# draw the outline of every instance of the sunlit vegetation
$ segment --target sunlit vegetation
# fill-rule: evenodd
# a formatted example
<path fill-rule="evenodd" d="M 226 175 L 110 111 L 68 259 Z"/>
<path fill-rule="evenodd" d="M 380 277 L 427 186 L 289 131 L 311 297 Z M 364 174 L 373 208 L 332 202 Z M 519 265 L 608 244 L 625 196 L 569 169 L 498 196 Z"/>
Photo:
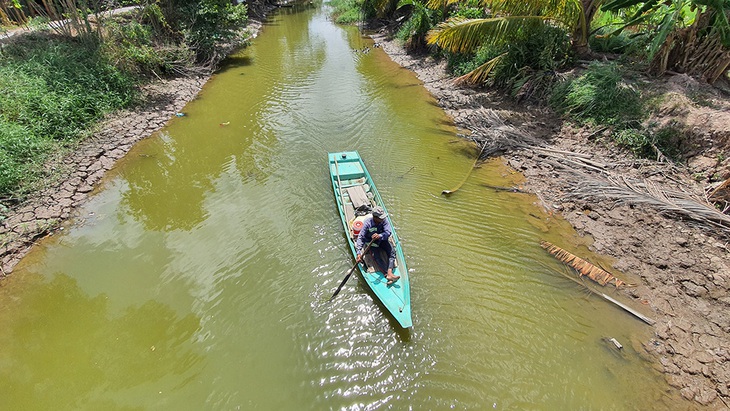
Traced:
<path fill-rule="evenodd" d="M 82 137 L 89 126 L 110 111 L 129 105 L 135 96 L 135 80 L 129 74 L 115 67 L 102 52 L 98 43 L 80 42 L 72 38 L 58 38 L 34 35 L 29 35 L 4 47 L 0 61 L 0 93 L 3 97 L 0 101 L 0 192 L 5 198 L 22 196 L 30 188 L 27 183 L 40 177 L 44 161 L 51 152 Z"/>
<path fill-rule="evenodd" d="M 57 2 L 37 2 L 33 0 L 0 0 L 0 24 L 7 30 L 17 27 L 32 28 L 34 32 L 17 38 L 0 46 L 0 135 L 0 202 L 18 201 L 51 176 L 44 166 L 49 157 L 69 147 L 86 136 L 93 125 L 106 114 L 135 103 L 138 85 L 164 76 L 197 74 L 211 71 L 233 45 L 241 41 L 247 17 L 247 5 L 233 5 L 229 0 L 168 0 L 140 3 L 134 11 L 123 15 L 97 14 L 111 3 L 84 0 Z"/>
<path fill-rule="evenodd" d="M 333 10 L 332 14 L 335 21 L 339 24 L 354 24 L 363 21 L 363 13 L 361 5 L 363 5 L 356 0 L 334 0 L 329 3 Z"/>
<path fill-rule="evenodd" d="M 562 82 L 555 87 L 552 96 L 553 105 L 559 111 L 566 114 L 584 124 L 605 124 L 613 126 L 619 129 L 635 128 L 642 119 L 642 109 L 638 90 L 623 80 L 621 72 L 617 65 L 594 62 L 578 77 Z"/>

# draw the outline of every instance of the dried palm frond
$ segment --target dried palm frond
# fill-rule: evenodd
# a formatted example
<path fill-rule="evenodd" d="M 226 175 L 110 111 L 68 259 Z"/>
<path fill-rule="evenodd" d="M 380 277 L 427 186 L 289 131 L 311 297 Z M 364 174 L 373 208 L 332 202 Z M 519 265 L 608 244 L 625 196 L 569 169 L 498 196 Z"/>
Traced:
<path fill-rule="evenodd" d="M 722 230 L 726 235 L 730 233 L 730 216 L 724 214 L 708 205 L 703 201 L 688 194 L 676 191 L 662 190 L 648 180 L 640 181 L 634 181 L 624 178 L 602 180 L 594 179 L 578 183 L 572 193 L 574 197 L 585 199 L 601 198 L 613 201 L 617 204 L 628 204 L 638 206 L 648 206 L 654 208 L 661 214 L 675 215 L 689 219 L 705 227 Z"/>
<path fill-rule="evenodd" d="M 708 200 L 712 202 L 717 207 L 722 210 L 722 214 L 727 214 L 730 209 L 730 179 L 728 179 L 723 182 L 710 189 L 709 190 Z"/>
<path fill-rule="evenodd" d="M 541 246 L 554 256 L 559 260 L 569 265 L 577 271 L 580 276 L 587 276 L 592 280 L 603 286 L 611 282 L 613 282 L 617 288 L 624 284 L 624 282 L 618 279 L 610 273 L 600 268 L 595 266 L 589 262 L 566 251 L 561 248 L 546 241 L 541 241 Z"/>

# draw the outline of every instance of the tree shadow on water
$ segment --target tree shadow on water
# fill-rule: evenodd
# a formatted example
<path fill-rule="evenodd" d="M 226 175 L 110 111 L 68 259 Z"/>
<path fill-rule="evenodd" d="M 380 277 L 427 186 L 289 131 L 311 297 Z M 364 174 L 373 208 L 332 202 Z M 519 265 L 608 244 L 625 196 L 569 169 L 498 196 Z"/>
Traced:
<path fill-rule="evenodd" d="M 222 61 L 216 73 L 221 74 L 229 70 L 249 66 L 253 64 L 253 60 L 250 56 L 246 55 L 236 54 L 232 54 Z"/>

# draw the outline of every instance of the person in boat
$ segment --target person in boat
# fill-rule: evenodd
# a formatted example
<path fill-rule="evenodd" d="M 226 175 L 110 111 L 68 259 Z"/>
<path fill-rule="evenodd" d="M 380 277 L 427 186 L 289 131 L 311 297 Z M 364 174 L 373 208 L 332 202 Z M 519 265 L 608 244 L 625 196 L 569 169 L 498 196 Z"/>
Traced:
<path fill-rule="evenodd" d="M 357 262 L 363 262 L 363 247 L 372 241 L 371 248 L 378 248 L 384 251 L 388 258 L 388 266 L 386 276 L 389 285 L 396 281 L 401 277 L 393 275 L 393 271 L 395 264 L 395 252 L 389 241 L 392 232 L 391 227 L 386 214 L 382 207 L 376 206 L 372 211 L 371 218 L 366 219 L 363 226 L 360 231 L 356 242 Z"/>

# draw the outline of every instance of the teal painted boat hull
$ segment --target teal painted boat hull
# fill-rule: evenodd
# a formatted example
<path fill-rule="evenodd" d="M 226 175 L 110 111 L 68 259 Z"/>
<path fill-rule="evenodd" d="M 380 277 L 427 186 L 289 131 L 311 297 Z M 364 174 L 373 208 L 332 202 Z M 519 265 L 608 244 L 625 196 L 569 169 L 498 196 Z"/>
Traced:
<path fill-rule="evenodd" d="M 394 271 L 394 275 L 400 276 L 400 280 L 388 286 L 383 272 L 377 270 L 369 272 L 363 264 L 358 264 L 358 268 L 362 277 L 379 300 L 397 322 L 404 328 L 412 328 L 409 275 L 401 244 L 387 210 L 363 161 L 357 151 L 328 153 L 330 176 L 340 217 L 353 257 L 357 256 L 354 242 L 352 224 L 355 219 L 353 201 L 357 202 L 357 198 L 352 198 L 347 189 L 361 186 L 366 193 L 371 206 L 377 205 L 385 209 L 392 228 L 392 243 L 396 256 L 396 267 Z"/>

